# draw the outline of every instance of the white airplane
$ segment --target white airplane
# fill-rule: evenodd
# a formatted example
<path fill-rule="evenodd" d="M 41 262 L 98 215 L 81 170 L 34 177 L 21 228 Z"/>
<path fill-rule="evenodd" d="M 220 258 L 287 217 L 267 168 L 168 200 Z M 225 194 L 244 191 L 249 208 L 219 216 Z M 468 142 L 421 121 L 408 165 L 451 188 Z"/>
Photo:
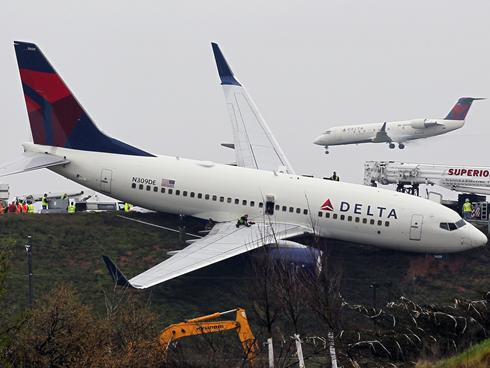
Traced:
<path fill-rule="evenodd" d="M 406 142 L 413 140 L 435 136 L 447 133 L 460 128 L 464 125 L 466 116 L 470 108 L 473 101 L 485 99 L 483 98 L 461 97 L 444 119 L 437 119 L 431 118 L 389 122 L 339 126 L 331 128 L 326 131 L 315 139 L 313 143 L 324 147 L 327 155 L 329 152 L 329 146 L 368 143 L 388 143 L 390 149 L 394 149 L 397 143 L 399 149 L 404 149 Z"/>
<path fill-rule="evenodd" d="M 404 251 L 438 253 L 457 252 L 482 246 L 487 242 L 486 236 L 450 209 L 424 199 L 387 190 L 302 176 L 294 174 L 281 149 L 271 134 L 247 92 L 234 76 L 217 45 L 212 45 L 232 124 L 248 125 L 250 119 L 263 128 L 269 147 L 268 163 L 277 162 L 279 167 L 263 170 L 259 155 L 253 159 L 245 158 L 244 153 L 254 154 L 253 142 L 250 149 L 236 150 L 238 166 L 234 166 L 170 156 L 158 156 L 134 147 L 103 134 L 96 126 L 36 45 L 23 42 L 15 42 L 15 49 L 34 143 L 22 144 L 27 157 L 15 163 L 0 168 L 0 176 L 44 167 L 85 186 L 123 201 L 158 211 L 214 220 L 218 222 L 207 235 L 194 241 L 188 246 L 152 268 L 128 280 L 107 257 L 103 257 L 117 284 L 141 289 L 147 288 L 212 264 L 266 245 L 288 245 L 300 248 L 305 246 L 295 241 L 299 236 L 307 235 L 336 239 Z M 255 223 L 237 227 L 237 218 L 245 214 Z M 447 223 L 454 224 L 455 230 L 448 231 Z"/>

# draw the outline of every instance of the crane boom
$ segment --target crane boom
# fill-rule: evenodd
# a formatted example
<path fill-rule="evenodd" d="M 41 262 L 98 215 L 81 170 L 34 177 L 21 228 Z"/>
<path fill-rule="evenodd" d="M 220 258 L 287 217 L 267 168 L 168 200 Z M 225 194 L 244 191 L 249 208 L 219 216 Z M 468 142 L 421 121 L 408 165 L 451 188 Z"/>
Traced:
<path fill-rule="evenodd" d="M 231 330 L 236 330 L 246 356 L 251 366 L 253 366 L 258 352 L 258 347 L 256 342 L 245 312 L 244 308 L 239 308 L 224 312 L 219 312 L 187 320 L 186 321 L 170 325 L 161 332 L 159 337 L 160 343 L 167 350 L 170 343 L 184 337 L 198 335 L 221 332 Z M 235 320 L 229 320 L 209 321 L 233 312 L 237 312 Z"/>

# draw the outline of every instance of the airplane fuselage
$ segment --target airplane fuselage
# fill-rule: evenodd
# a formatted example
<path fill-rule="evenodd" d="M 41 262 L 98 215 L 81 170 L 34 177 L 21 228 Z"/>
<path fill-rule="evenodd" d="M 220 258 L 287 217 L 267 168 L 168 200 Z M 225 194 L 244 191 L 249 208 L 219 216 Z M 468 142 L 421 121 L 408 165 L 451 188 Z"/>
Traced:
<path fill-rule="evenodd" d="M 354 125 L 339 126 L 328 129 L 314 141 L 315 144 L 327 147 L 329 146 L 364 143 L 403 143 L 412 140 L 431 137 L 447 133 L 460 128 L 464 125 L 464 120 L 426 119 L 412 119 L 414 120 L 386 122 L 385 133 L 382 137 L 377 134 L 382 130 L 384 122 Z"/>
<path fill-rule="evenodd" d="M 462 220 L 457 213 L 443 206 L 424 199 L 388 190 L 295 175 L 243 168 L 203 161 L 199 161 L 167 156 L 144 157 L 77 150 L 26 143 L 23 148 L 29 152 L 44 152 L 67 158 L 71 163 L 49 169 L 82 185 L 123 201 L 158 211 L 191 216 L 218 221 L 233 221 L 247 213 L 251 221 L 270 216 L 271 222 L 292 223 L 304 226 L 319 236 L 405 251 L 435 253 L 458 252 L 481 245 L 484 235 L 471 225 L 466 223 L 451 232 L 440 227 L 440 223 L 456 223 Z M 266 202 L 272 200 L 273 211 L 272 215 L 265 215 Z"/>

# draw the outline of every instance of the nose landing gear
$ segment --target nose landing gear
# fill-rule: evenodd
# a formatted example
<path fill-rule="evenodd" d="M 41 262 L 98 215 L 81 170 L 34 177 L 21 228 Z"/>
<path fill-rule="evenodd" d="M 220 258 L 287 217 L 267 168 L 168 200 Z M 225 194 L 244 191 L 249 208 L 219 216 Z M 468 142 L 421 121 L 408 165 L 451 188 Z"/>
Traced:
<path fill-rule="evenodd" d="M 404 149 L 405 147 L 406 146 L 402 143 L 399 143 L 398 148 L 400 149 Z"/>

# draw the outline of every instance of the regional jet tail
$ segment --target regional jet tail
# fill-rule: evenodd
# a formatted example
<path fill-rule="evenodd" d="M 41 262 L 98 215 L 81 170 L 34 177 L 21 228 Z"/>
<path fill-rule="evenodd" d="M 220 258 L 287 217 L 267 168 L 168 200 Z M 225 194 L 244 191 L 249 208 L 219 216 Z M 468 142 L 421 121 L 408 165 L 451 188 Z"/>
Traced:
<path fill-rule="evenodd" d="M 325 153 L 329 153 L 329 146 L 368 143 L 387 143 L 390 149 L 394 149 L 397 143 L 400 149 L 404 149 L 406 142 L 413 140 L 435 136 L 447 133 L 460 128 L 464 125 L 466 116 L 471 106 L 473 101 L 485 99 L 483 98 L 462 97 L 456 103 L 445 118 L 441 119 L 436 119 L 430 118 L 367 124 L 338 126 L 329 129 L 315 139 L 314 144 L 325 147 Z"/>
<path fill-rule="evenodd" d="M 34 143 L 23 144 L 26 156 L 17 162 L 0 168 L 2 175 L 41 168 L 47 168 L 82 185 L 120 200 L 157 211 L 214 220 L 216 224 L 206 236 L 193 241 L 185 248 L 146 271 L 128 280 L 107 256 L 103 258 L 117 284 L 144 289 L 260 247 L 271 245 L 299 249 L 306 258 L 305 246 L 295 241 L 304 234 L 407 251 L 436 253 L 457 252 L 484 245 L 487 239 L 481 232 L 463 220 L 454 211 L 424 199 L 374 188 L 295 175 L 275 139 L 246 92 L 236 79 L 217 46 L 213 46 L 219 73 L 229 108 L 236 118 L 231 120 L 241 127 L 234 131 L 248 131 L 249 122 L 254 122 L 269 142 L 267 150 L 270 154 L 257 154 L 262 147 L 255 139 L 249 139 L 249 146 L 237 149 L 239 167 L 167 156 L 157 156 L 105 135 L 99 130 L 36 45 L 23 42 L 15 42 L 15 48 Z M 246 214 L 249 218 L 237 224 L 237 219 Z M 439 224 L 453 223 L 451 231 Z M 312 250 L 309 257 L 316 257 L 319 253 Z M 236 146 L 240 146 L 241 138 L 236 138 Z M 286 167 L 283 173 L 277 166 Z"/>

